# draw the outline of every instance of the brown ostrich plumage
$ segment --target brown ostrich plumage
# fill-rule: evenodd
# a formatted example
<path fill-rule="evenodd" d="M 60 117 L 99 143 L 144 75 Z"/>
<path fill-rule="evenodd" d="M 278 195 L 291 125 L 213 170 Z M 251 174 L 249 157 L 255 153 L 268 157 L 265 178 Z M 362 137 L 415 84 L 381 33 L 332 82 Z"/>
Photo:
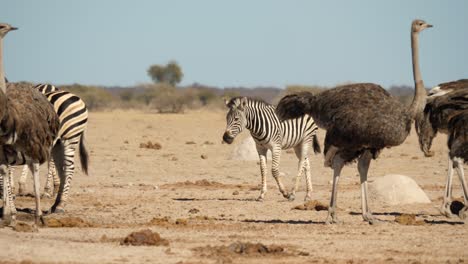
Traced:
<path fill-rule="evenodd" d="M 33 160 L 42 163 L 50 159 L 50 150 L 59 130 L 59 119 L 53 108 L 46 98 L 30 84 L 26 83 L 8 83 L 6 96 L 7 100 L 6 108 L 7 112 L 1 121 L 0 125 L 4 130 L 5 136 L 0 136 L 0 144 L 4 145 L 7 140 L 9 135 L 16 133 L 16 141 L 12 146 L 18 151 L 23 153 Z"/>

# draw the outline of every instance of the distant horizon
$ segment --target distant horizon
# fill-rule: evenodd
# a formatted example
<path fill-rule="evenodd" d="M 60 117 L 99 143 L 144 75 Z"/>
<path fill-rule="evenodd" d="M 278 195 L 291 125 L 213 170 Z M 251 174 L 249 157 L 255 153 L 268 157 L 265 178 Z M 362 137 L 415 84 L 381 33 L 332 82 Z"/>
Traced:
<path fill-rule="evenodd" d="M 291 2 L 276 0 L 241 1 L 232 2 L 211 0 L 189 1 L 163 1 L 141 0 L 131 2 L 115 0 L 91 1 L 19 0 L 5 2 L 0 10 L 1 21 L 19 27 L 18 31 L 10 32 L 4 41 L 4 64 L 7 76 L 12 81 L 24 81 L 62 85 L 76 84 L 110 87 L 129 87 L 152 82 L 145 72 L 153 63 L 162 65 L 174 59 L 181 67 L 185 76 L 179 86 L 187 86 L 195 83 L 215 87 L 276 87 L 282 89 L 289 85 L 298 85 L 332 87 L 345 83 L 372 82 L 387 88 L 394 86 L 413 86 L 410 41 L 410 22 L 419 17 L 434 25 L 420 34 L 420 64 L 425 87 L 432 87 L 440 83 L 467 78 L 468 68 L 468 34 L 466 28 L 468 24 L 468 1 L 458 0 L 444 2 L 435 0 L 396 1 L 374 1 L 370 0 L 350 1 L 341 0 L 321 1 L 300 0 Z"/>

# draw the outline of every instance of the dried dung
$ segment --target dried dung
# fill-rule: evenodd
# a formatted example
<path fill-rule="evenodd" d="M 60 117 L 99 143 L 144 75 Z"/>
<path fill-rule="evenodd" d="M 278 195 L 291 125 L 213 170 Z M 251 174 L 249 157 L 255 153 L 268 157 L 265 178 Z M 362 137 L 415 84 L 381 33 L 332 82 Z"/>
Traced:
<path fill-rule="evenodd" d="M 18 221 L 14 227 L 13 230 L 15 230 L 17 232 L 38 232 L 38 229 L 36 225 L 34 224 L 29 224 L 25 222 L 22 222 Z"/>
<path fill-rule="evenodd" d="M 48 227 L 54 228 L 67 227 L 77 227 L 81 228 L 86 227 L 93 227 L 94 225 L 78 217 L 65 217 L 63 218 L 46 218 L 45 221 L 45 225 Z"/>
<path fill-rule="evenodd" d="M 395 216 L 395 222 L 402 225 L 425 225 L 426 223 L 425 221 L 421 220 L 416 220 L 416 215 L 412 214 L 400 214 L 402 215 Z"/>
<path fill-rule="evenodd" d="M 313 201 L 308 201 L 301 205 L 300 205 L 293 207 L 293 209 L 298 210 L 310 210 L 319 211 L 328 210 L 328 206 L 323 204 L 320 202 L 316 200 L 311 200 Z"/>
<path fill-rule="evenodd" d="M 166 216 L 167 217 L 160 218 L 156 218 L 156 217 L 149 221 L 148 224 L 149 225 L 161 225 L 166 226 L 164 225 L 168 225 L 172 224 L 170 222 L 170 218 Z"/>
<path fill-rule="evenodd" d="M 144 246 L 168 246 L 169 242 L 165 239 L 161 238 L 159 234 L 148 229 L 144 229 L 146 230 L 142 230 L 135 232 L 133 232 L 123 239 L 120 243 L 121 245 Z"/>
<path fill-rule="evenodd" d="M 285 248 L 281 246 L 275 245 L 270 245 L 268 246 L 261 243 L 240 242 L 236 242 L 226 246 L 210 246 L 194 248 L 193 250 L 199 254 L 203 257 L 222 257 L 239 255 L 242 256 L 253 256 L 276 255 L 290 255 L 290 253 L 287 253 Z"/>
<path fill-rule="evenodd" d="M 160 143 L 156 142 L 147 141 L 149 142 L 145 143 L 140 143 L 140 148 L 153 149 L 158 150 L 162 148 L 162 145 Z"/>

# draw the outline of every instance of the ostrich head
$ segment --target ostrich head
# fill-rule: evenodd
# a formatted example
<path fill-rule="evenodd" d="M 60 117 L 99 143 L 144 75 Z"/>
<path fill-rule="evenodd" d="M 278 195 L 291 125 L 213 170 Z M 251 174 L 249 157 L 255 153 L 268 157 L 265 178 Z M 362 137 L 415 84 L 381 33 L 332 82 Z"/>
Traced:
<path fill-rule="evenodd" d="M 432 145 L 432 142 L 437 133 L 437 128 L 433 126 L 430 120 L 430 107 L 426 106 L 424 111 L 419 118 L 416 119 L 415 126 L 418 137 L 420 148 L 423 152 L 426 157 L 432 157 L 434 154 L 434 152 L 430 150 Z"/>
<path fill-rule="evenodd" d="M 412 32 L 417 33 L 418 33 L 424 30 L 424 29 L 433 27 L 432 25 L 425 22 L 424 20 L 417 19 L 412 22 Z"/>
<path fill-rule="evenodd" d="M 241 133 L 244 128 L 247 124 L 246 118 L 244 110 L 247 103 L 247 97 L 237 97 L 230 100 L 225 100 L 225 103 L 229 110 L 226 116 L 227 126 L 224 134 L 223 135 L 223 141 L 229 144 L 233 142 L 236 136 Z"/>
<path fill-rule="evenodd" d="M 0 38 L 2 38 L 10 31 L 16 30 L 19 28 L 13 27 L 11 25 L 4 23 L 0 23 Z"/>

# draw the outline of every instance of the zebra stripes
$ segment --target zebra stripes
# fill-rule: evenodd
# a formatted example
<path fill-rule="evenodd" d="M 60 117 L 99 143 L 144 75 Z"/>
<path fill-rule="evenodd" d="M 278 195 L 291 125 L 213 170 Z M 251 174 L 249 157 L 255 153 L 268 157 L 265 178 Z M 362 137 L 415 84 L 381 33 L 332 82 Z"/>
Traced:
<path fill-rule="evenodd" d="M 312 117 L 305 115 L 295 119 L 286 120 L 281 122 L 276 115 L 274 106 L 268 104 L 262 101 L 245 97 L 235 97 L 230 100 L 225 102 L 229 110 L 226 117 L 227 125 L 223 138 L 224 142 L 231 144 L 237 135 L 241 133 L 244 127 L 248 129 L 255 141 L 260 160 L 260 165 L 262 184 L 262 189 L 258 200 L 263 200 L 267 190 L 266 177 L 267 172 L 266 155 L 269 149 L 272 153 L 272 174 L 276 181 L 280 191 L 284 197 L 293 200 L 299 183 L 300 177 L 305 174 L 307 186 L 307 192 L 305 200 L 311 199 L 312 186 L 310 176 L 310 165 L 308 155 L 311 144 L 316 152 L 320 152 L 320 146 L 317 139 L 317 127 Z M 279 168 L 281 149 L 294 148 L 295 153 L 299 161 L 298 173 L 296 177 L 295 185 L 291 193 L 287 193 L 279 177 Z"/>
<path fill-rule="evenodd" d="M 88 115 L 88 111 L 84 102 L 77 96 L 69 92 L 58 90 L 55 86 L 46 84 L 40 84 L 34 87 L 45 95 L 52 105 L 60 120 L 60 128 L 58 134 L 65 151 L 64 163 L 65 169 L 65 181 L 63 190 L 58 189 L 59 183 L 59 179 L 56 174 L 55 164 L 52 159 L 49 164 L 49 171 L 45 190 L 45 194 L 50 196 L 58 192 L 56 202 L 52 208 L 52 211 L 63 211 L 67 201 L 71 182 L 74 172 L 75 167 L 74 163 L 75 151 L 79 143 L 79 151 L 82 170 L 88 175 L 88 154 L 84 142 L 84 133 L 87 125 Z M 24 189 L 28 168 L 24 166 L 22 175 L 19 182 L 19 194 L 24 193 Z M 54 182 L 52 190 L 52 178 Z"/>

